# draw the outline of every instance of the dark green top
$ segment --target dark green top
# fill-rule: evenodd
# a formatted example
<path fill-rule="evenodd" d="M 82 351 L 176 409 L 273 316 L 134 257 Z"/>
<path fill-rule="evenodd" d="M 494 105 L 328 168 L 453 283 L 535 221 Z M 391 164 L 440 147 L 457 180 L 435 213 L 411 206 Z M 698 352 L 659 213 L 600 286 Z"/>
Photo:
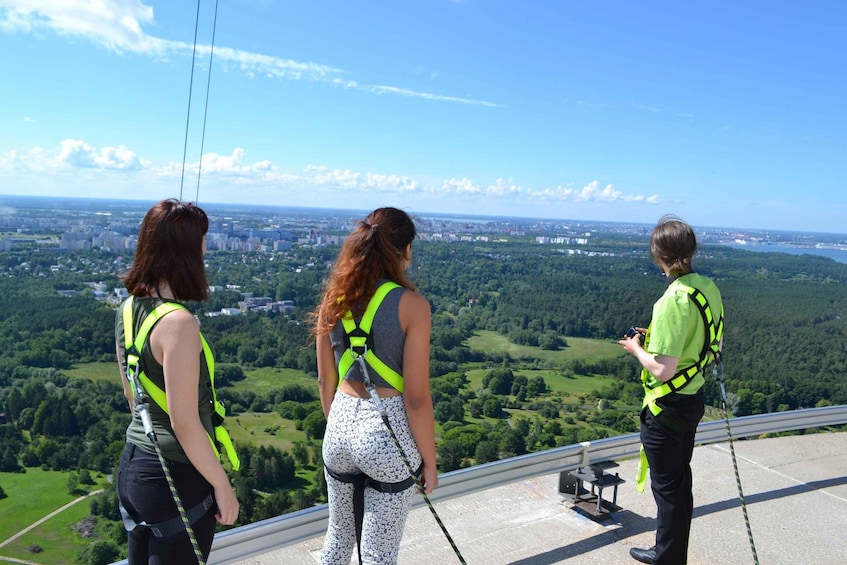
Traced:
<path fill-rule="evenodd" d="M 169 416 L 151 400 L 148 400 L 149 411 L 159 445 L 166 459 L 190 464 L 171 427 Z M 210 437 L 214 437 L 212 419 L 213 409 L 208 366 L 202 351 L 199 353 L 200 371 L 198 393 L 198 409 L 202 425 Z M 167 393 L 164 383 L 164 374 L 162 365 L 156 361 L 149 344 L 151 330 L 141 350 L 141 368 L 150 380 Z M 135 412 L 126 432 L 127 441 L 152 454 L 156 452 L 150 439 L 145 435 L 140 416 Z M 133 302 L 133 327 L 136 334 L 147 315 L 160 305 L 169 301 L 157 298 L 142 298 L 134 297 Z M 116 341 L 120 355 L 125 355 L 122 304 L 117 311 L 115 331 Z"/>

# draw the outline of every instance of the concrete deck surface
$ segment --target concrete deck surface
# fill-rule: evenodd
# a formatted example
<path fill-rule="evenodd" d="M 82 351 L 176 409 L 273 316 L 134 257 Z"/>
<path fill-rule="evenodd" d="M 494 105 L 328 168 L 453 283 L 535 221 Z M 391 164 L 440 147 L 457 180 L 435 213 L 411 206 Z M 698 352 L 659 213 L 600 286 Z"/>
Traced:
<path fill-rule="evenodd" d="M 469 565 L 524 565 L 581 564 L 630 565 L 636 562 L 628 555 L 629 548 L 653 546 L 656 507 L 648 487 L 642 495 L 634 489 L 635 460 L 627 460 L 614 470 L 628 481 L 619 487 L 617 503 L 620 508 L 599 522 L 573 506 L 570 496 L 558 494 L 558 475 L 541 477 L 434 504 L 441 518 Z M 752 534 L 759 562 L 763 565 L 847 565 L 847 431 L 751 440 L 737 440 L 734 445 Z M 695 508 L 689 553 L 690 565 L 734 565 L 754 562 L 738 492 L 729 443 L 695 447 L 693 460 Z M 399 565 L 446 565 L 459 562 L 427 507 L 414 509 L 408 519 L 398 561 Z M 238 565 L 313 565 L 318 562 L 322 537 L 241 561 Z M 604 498 L 610 498 L 612 493 L 604 490 Z"/>

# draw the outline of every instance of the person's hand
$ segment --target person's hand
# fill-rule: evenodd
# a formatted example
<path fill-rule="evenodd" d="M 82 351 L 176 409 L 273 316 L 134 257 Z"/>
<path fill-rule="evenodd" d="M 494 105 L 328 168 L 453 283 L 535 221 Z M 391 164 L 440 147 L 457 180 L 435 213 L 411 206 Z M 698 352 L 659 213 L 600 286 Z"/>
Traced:
<path fill-rule="evenodd" d="M 437 487 L 438 483 L 437 469 L 436 469 L 435 465 L 430 466 L 425 464 L 421 473 L 421 488 L 423 493 L 429 494 Z"/>
<path fill-rule="evenodd" d="M 636 327 L 637 333 L 631 337 L 625 337 L 617 342 L 629 353 L 635 355 L 637 354 L 638 350 L 643 349 L 642 339 L 646 333 L 646 328 Z"/>
<path fill-rule="evenodd" d="M 224 485 L 215 489 L 214 494 L 218 509 L 218 513 L 214 516 L 218 522 L 223 525 L 232 525 L 237 520 L 239 511 L 239 503 L 233 490 L 228 482 Z"/>

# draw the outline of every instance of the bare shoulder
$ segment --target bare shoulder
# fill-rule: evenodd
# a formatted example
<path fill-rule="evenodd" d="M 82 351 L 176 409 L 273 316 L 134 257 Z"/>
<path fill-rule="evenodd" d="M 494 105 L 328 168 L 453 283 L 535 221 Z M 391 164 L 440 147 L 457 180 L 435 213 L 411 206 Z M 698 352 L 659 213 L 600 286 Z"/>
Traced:
<path fill-rule="evenodd" d="M 196 334 L 199 330 L 199 323 L 192 313 L 186 309 L 181 308 L 171 312 L 158 321 L 154 329 L 161 329 L 164 333 L 173 334 L 193 333 Z"/>
<path fill-rule="evenodd" d="M 401 326 L 405 332 L 412 328 L 419 328 L 427 332 L 431 322 L 431 312 L 429 303 L 424 296 L 415 291 L 407 290 L 403 294 L 400 300 L 398 312 Z"/>
<path fill-rule="evenodd" d="M 407 290 L 409 291 L 404 292 L 401 298 L 400 305 L 401 309 L 407 309 L 417 315 L 422 315 L 425 311 L 428 315 L 430 312 L 430 305 L 427 299 L 421 294 L 415 291 Z"/>

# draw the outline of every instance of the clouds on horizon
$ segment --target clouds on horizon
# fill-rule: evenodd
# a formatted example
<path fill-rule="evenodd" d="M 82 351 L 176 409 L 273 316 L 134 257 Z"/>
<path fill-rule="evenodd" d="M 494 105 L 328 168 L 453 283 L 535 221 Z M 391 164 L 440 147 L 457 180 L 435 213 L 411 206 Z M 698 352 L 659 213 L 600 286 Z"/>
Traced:
<path fill-rule="evenodd" d="M 130 52 L 158 59 L 166 58 L 172 55 L 190 56 L 194 49 L 192 44 L 160 38 L 147 34 L 142 27 L 155 25 L 154 9 L 139 0 L 101 0 L 95 3 L 85 0 L 0 0 L 0 31 L 9 33 L 18 32 L 33 34 L 51 31 L 61 36 L 81 38 L 116 52 Z M 214 46 L 214 58 L 217 63 L 236 68 L 250 78 L 257 76 L 290 80 L 309 80 L 381 95 L 390 95 L 442 102 L 489 107 L 500 107 L 496 103 L 479 99 L 422 92 L 396 86 L 359 84 L 356 80 L 347 78 L 348 72 L 328 65 L 297 61 L 228 47 Z M 197 45 L 196 49 L 198 58 L 208 57 L 213 49 L 208 45 Z"/>
<path fill-rule="evenodd" d="M 616 189 L 610 184 L 603 186 L 596 179 L 579 188 L 559 186 L 536 189 L 517 184 L 513 179 L 498 178 L 491 184 L 480 184 L 469 178 L 452 178 L 426 183 L 407 175 L 390 173 L 333 168 L 325 165 L 310 165 L 298 171 L 287 171 L 268 160 L 250 162 L 244 149 L 236 146 L 229 156 L 211 152 L 204 154 L 202 160 L 184 164 L 185 178 L 197 178 L 198 172 L 206 182 L 252 186 L 256 188 L 308 186 L 325 190 L 377 194 L 418 195 L 424 197 L 485 197 L 526 203 L 550 201 L 580 203 L 619 203 L 640 202 L 657 205 L 661 201 L 660 196 L 628 194 Z M 55 174 L 85 170 L 88 174 L 87 183 L 98 180 L 105 186 L 118 174 L 125 179 L 155 177 L 165 180 L 179 179 L 183 174 L 183 163 L 154 164 L 123 145 L 97 148 L 79 139 L 65 139 L 52 149 L 34 147 L 24 150 L 12 150 L 0 155 L 0 172 L 48 177 Z"/>

